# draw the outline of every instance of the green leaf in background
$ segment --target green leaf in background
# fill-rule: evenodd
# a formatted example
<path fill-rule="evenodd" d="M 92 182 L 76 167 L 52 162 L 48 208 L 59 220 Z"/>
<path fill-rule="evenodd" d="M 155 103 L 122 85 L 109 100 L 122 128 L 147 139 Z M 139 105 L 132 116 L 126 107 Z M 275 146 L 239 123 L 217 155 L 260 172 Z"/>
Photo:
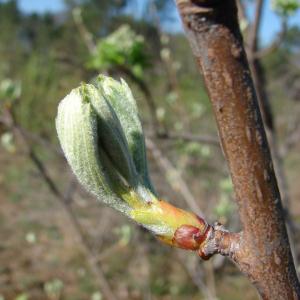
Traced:
<path fill-rule="evenodd" d="M 234 206 L 228 196 L 224 194 L 221 194 L 221 196 L 217 204 L 214 208 L 214 213 L 216 214 L 217 218 L 229 218 L 231 214 L 232 214 L 234 210 Z M 224 224 L 225 223 L 224 221 L 226 220 L 223 220 Z"/>
<path fill-rule="evenodd" d="M 16 151 L 16 147 L 13 134 L 10 132 L 6 132 L 2 134 L 0 139 L 1 145 L 7 152 L 11 153 L 15 153 Z"/>
<path fill-rule="evenodd" d="M 273 10 L 279 14 L 284 16 L 288 16 L 293 14 L 300 8 L 300 4 L 299 0 L 272 0 L 271 5 Z"/>
<path fill-rule="evenodd" d="M 91 297 L 91 300 L 102 300 L 103 298 L 101 292 L 97 291 L 99 292 L 94 292 Z"/>
<path fill-rule="evenodd" d="M 1 106 L 4 105 L 10 105 L 14 102 L 20 97 L 21 93 L 21 83 L 17 81 L 14 81 L 8 78 L 3 80 L 0 83 L 0 113 L 1 111 Z"/>
<path fill-rule="evenodd" d="M 224 193 L 229 194 L 229 195 L 233 193 L 233 186 L 232 181 L 230 177 L 229 177 L 222 179 L 219 183 L 219 187 L 222 193 Z"/>
<path fill-rule="evenodd" d="M 17 295 L 15 299 L 16 300 L 29 300 L 29 297 L 27 293 L 23 293 L 18 295 Z"/>
<path fill-rule="evenodd" d="M 129 68 L 137 77 L 141 77 L 144 69 L 148 66 L 148 60 L 145 49 L 145 45 L 144 40 L 142 36 L 137 34 L 127 25 L 122 25 L 115 31 L 108 36 L 98 41 L 97 46 L 96 52 L 92 54 L 87 64 L 88 68 L 99 70 L 107 70 L 116 67 L 121 66 Z"/>
<path fill-rule="evenodd" d="M 119 244 L 123 245 L 124 246 L 128 245 L 130 241 L 132 235 L 131 228 L 129 225 L 124 225 L 115 229 L 115 233 L 119 236 Z"/>
<path fill-rule="evenodd" d="M 45 283 L 44 286 L 44 290 L 49 300 L 50 299 L 60 299 L 64 286 L 64 284 L 60 279 L 56 278 L 52 280 Z"/>
<path fill-rule="evenodd" d="M 233 194 L 233 186 L 232 181 L 230 177 L 227 177 L 219 181 L 220 197 L 220 198 L 217 204 L 214 209 L 214 212 L 218 218 L 223 218 L 222 223 L 226 223 L 227 218 L 234 212 L 234 206 L 231 200 L 231 198 Z"/>

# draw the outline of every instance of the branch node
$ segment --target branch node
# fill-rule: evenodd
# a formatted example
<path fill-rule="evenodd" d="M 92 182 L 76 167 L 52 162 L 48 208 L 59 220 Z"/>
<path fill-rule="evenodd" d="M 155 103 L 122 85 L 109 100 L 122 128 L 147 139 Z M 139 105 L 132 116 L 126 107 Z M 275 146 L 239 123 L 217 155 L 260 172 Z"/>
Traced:
<path fill-rule="evenodd" d="M 205 260 L 209 259 L 213 255 L 218 253 L 224 256 L 228 256 L 233 259 L 237 253 L 240 247 L 241 233 L 232 233 L 225 229 L 221 223 L 217 222 L 212 226 L 211 225 L 207 233 L 207 237 L 205 241 L 201 245 L 198 251 L 200 257 Z"/>

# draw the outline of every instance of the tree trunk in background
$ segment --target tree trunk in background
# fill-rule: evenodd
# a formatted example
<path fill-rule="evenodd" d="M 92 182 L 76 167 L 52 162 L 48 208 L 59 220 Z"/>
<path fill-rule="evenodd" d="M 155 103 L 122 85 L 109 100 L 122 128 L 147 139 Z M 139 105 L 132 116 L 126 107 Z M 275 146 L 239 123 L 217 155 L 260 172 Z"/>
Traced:
<path fill-rule="evenodd" d="M 298 261 L 294 243 L 295 230 L 290 212 L 290 200 L 287 177 L 284 168 L 284 163 L 282 155 L 280 154 L 277 135 L 276 124 L 273 113 L 269 95 L 267 89 L 267 82 L 264 68 L 261 61 L 261 56 L 257 55 L 259 53 L 258 40 L 262 17 L 263 7 L 265 4 L 265 0 L 257 0 L 253 24 L 250 29 L 248 34 L 246 36 L 248 46 L 247 51 L 247 55 L 255 89 L 265 127 L 274 165 L 275 172 L 277 179 L 285 214 L 285 218 L 287 226 L 288 234 L 290 238 L 291 248 L 296 267 Z M 283 37 L 286 30 L 286 23 L 284 20 L 282 27 L 281 38 Z"/>
<path fill-rule="evenodd" d="M 243 231 L 238 249 L 235 249 L 232 259 L 236 262 L 240 270 L 254 283 L 263 299 L 300 299 L 300 288 L 293 262 L 285 225 L 281 200 L 274 172 L 270 153 L 253 83 L 245 53 L 237 19 L 237 8 L 234 0 L 177 0 L 177 4 L 185 29 L 187 36 L 204 78 L 217 122 L 221 142 L 229 167 L 233 183 L 241 221 L 243 226 Z"/>
<path fill-rule="evenodd" d="M 256 0 L 256 6 L 254 20 L 249 33 L 246 37 L 248 46 L 247 51 L 247 55 L 255 89 L 266 131 L 273 159 L 275 171 L 277 178 L 281 194 L 283 205 L 285 208 L 285 213 L 289 215 L 290 202 L 289 197 L 287 179 L 284 170 L 283 161 L 279 151 L 277 140 L 276 126 L 269 95 L 267 89 L 267 82 L 264 68 L 262 64 L 261 59 L 257 54 L 259 52 L 258 39 L 262 18 L 263 7 L 266 2 L 263 0 Z M 284 32 L 286 31 L 286 25 L 284 21 L 281 35 L 284 36 Z"/>

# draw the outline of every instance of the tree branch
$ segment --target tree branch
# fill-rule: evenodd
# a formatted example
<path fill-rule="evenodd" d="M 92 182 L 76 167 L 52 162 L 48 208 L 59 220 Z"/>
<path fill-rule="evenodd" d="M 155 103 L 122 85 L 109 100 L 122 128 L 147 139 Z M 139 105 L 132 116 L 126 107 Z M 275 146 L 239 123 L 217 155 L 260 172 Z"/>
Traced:
<path fill-rule="evenodd" d="M 258 46 L 258 36 L 261 22 L 262 18 L 262 12 L 264 4 L 264 0 L 257 0 L 256 2 L 256 6 L 255 10 L 254 19 L 253 23 L 251 27 L 249 39 L 249 49 L 254 52 L 255 52 Z"/>
<path fill-rule="evenodd" d="M 168 130 L 167 132 L 160 134 L 156 134 L 153 136 L 159 139 L 172 140 L 179 140 L 187 142 L 192 142 L 208 144 L 210 145 L 219 147 L 219 142 L 216 136 L 210 135 L 195 135 L 188 132 L 177 133 L 175 132 L 171 132 Z"/>
<path fill-rule="evenodd" d="M 74 22 L 78 29 L 79 34 L 80 34 L 83 41 L 88 49 L 90 53 L 95 53 L 97 49 L 97 47 L 93 39 L 93 38 L 92 34 L 88 31 L 83 21 L 82 17 L 82 13 L 80 8 L 75 8 L 72 10 L 72 14 Z"/>
<path fill-rule="evenodd" d="M 203 212 L 202 212 L 188 186 L 180 174 L 169 160 L 168 158 L 163 155 L 159 149 L 151 139 L 147 138 L 146 143 L 147 147 L 150 151 L 160 167 L 164 172 L 166 174 L 166 178 L 172 177 L 172 180 L 169 180 L 169 182 L 175 192 L 179 192 L 191 210 L 203 218 L 204 216 Z"/>
<path fill-rule="evenodd" d="M 234 0 L 177 0 L 177 4 L 185 29 L 187 36 L 204 78 L 213 107 L 218 127 L 220 138 L 229 167 L 234 186 L 240 217 L 244 229 L 243 234 L 234 237 L 234 241 L 230 238 L 234 235 L 222 233 L 219 240 L 219 249 L 226 245 L 230 250 L 228 254 L 255 285 L 263 299 L 298 299 L 300 295 L 300 288 L 293 262 L 283 216 L 282 205 L 268 145 L 252 79 L 250 73 L 237 20 L 237 8 Z"/>
<path fill-rule="evenodd" d="M 248 21 L 248 20 L 245 9 L 244 2 L 243 4 L 242 0 L 237 0 L 237 6 L 238 10 L 239 20 L 243 20 Z"/>
<path fill-rule="evenodd" d="M 286 34 L 287 30 L 287 24 L 285 20 L 283 20 L 280 32 L 279 32 L 277 37 L 273 43 L 267 47 L 265 48 L 260 49 L 256 49 L 253 55 L 254 55 L 254 58 L 259 59 L 260 59 L 272 53 L 278 49 L 278 48 L 282 43 Z"/>

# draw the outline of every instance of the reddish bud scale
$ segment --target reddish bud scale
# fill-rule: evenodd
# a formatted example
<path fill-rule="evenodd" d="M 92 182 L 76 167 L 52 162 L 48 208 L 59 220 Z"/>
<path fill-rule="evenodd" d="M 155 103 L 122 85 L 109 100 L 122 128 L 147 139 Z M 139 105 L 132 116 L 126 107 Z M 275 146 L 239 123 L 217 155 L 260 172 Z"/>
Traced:
<path fill-rule="evenodd" d="M 209 232 L 211 226 L 207 224 L 205 229 L 203 230 L 191 225 L 183 225 L 179 227 L 176 231 L 174 235 L 173 240 L 174 245 L 183 249 L 192 250 L 198 250 L 203 242 L 206 240 L 208 232 Z"/>

